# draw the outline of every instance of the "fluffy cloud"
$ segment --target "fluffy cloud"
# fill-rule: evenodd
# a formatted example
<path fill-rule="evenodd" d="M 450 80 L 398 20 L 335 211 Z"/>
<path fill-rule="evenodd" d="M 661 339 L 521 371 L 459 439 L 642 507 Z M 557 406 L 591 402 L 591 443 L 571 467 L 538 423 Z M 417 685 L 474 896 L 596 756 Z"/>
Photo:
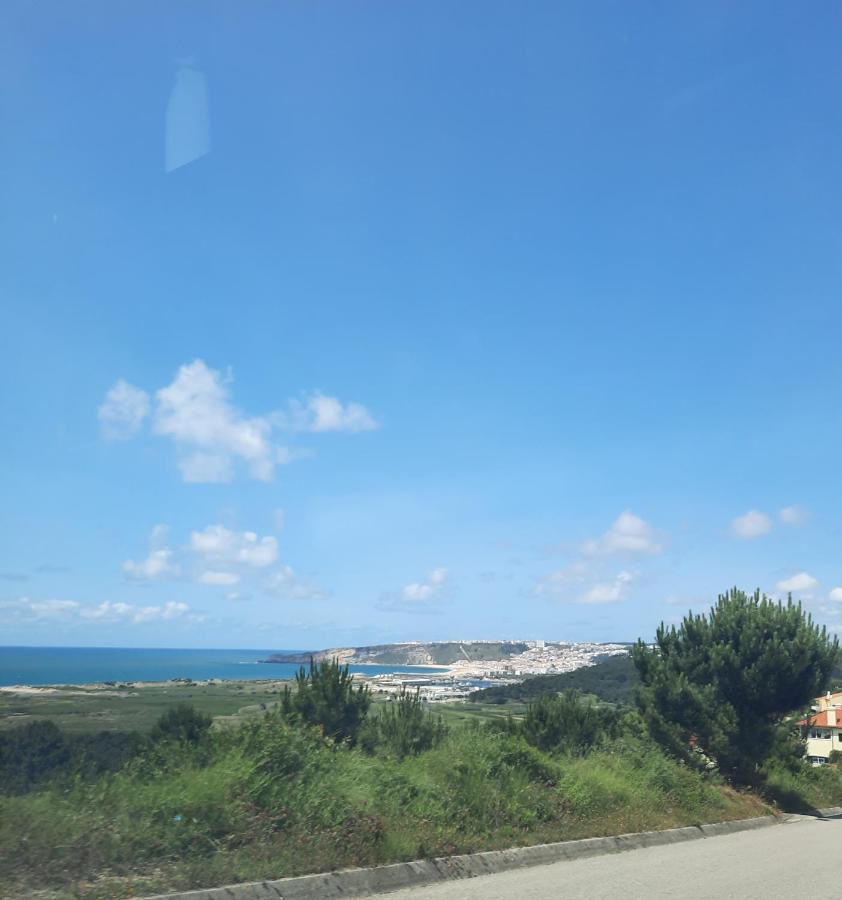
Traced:
<path fill-rule="evenodd" d="M 797 505 L 793 505 L 781 509 L 779 512 L 780 521 L 785 524 L 797 526 L 805 523 L 809 517 L 808 511 Z"/>
<path fill-rule="evenodd" d="M 836 602 L 842 602 L 842 587 L 837 587 L 832 589 L 829 593 L 829 598 Z"/>
<path fill-rule="evenodd" d="M 33 600 L 29 598 L 20 598 L 19 600 L 0 604 L 0 611 L 11 615 L 18 620 L 61 622 L 73 621 L 91 623 L 128 623 L 137 625 L 160 621 L 172 621 L 178 619 L 191 622 L 200 622 L 204 617 L 191 612 L 187 603 L 172 601 L 152 606 L 140 606 L 119 602 L 105 601 L 97 605 L 84 605 L 76 601 L 55 599 L 45 600 Z"/>
<path fill-rule="evenodd" d="M 285 565 L 268 576 L 265 583 L 265 589 L 270 593 L 283 600 L 302 601 L 307 602 L 320 601 L 327 598 L 328 592 L 322 587 L 298 576 L 290 566 Z"/>
<path fill-rule="evenodd" d="M 153 527 L 149 540 L 150 548 L 148 556 L 141 561 L 127 560 L 121 566 L 127 577 L 134 581 L 143 582 L 159 581 L 179 576 L 183 570 L 192 579 L 203 585 L 230 587 L 239 583 L 243 574 L 256 570 L 262 570 L 274 564 L 278 558 L 278 543 L 276 538 L 270 535 L 259 537 L 255 532 L 230 530 L 219 523 L 191 533 L 189 543 L 175 551 L 167 547 L 168 527 L 161 525 Z"/>
<path fill-rule="evenodd" d="M 402 594 L 405 600 L 413 602 L 425 602 L 440 594 L 447 582 L 449 573 L 447 567 L 440 567 L 431 571 L 424 582 L 413 582 L 403 587 Z"/>
<path fill-rule="evenodd" d="M 130 579 L 138 581 L 155 581 L 179 575 L 179 568 L 173 561 L 173 551 L 169 549 L 152 550 L 145 559 L 138 562 L 131 560 L 126 560 L 122 565 L 122 569 Z"/>
<path fill-rule="evenodd" d="M 275 466 L 292 461 L 293 453 L 275 439 L 275 431 L 326 432 L 335 431 L 358 432 L 378 428 L 377 423 L 364 406 L 354 402 L 343 404 L 336 398 L 317 392 L 289 403 L 289 412 L 247 416 L 232 403 L 229 390 L 230 376 L 224 377 L 199 359 L 180 367 L 172 383 L 156 392 L 151 417 L 153 434 L 172 439 L 177 449 L 179 467 L 185 482 L 229 482 L 234 476 L 237 466 L 245 466 L 252 478 L 267 481 L 273 477 Z M 98 412 L 105 435 L 127 439 L 137 433 L 150 411 L 150 399 L 147 393 L 120 380 L 111 388 Z"/>
<path fill-rule="evenodd" d="M 581 595 L 578 602 L 585 604 L 608 604 L 620 602 L 626 598 L 629 587 L 636 577 L 633 573 L 626 571 L 621 571 L 609 581 L 597 583 Z"/>
<path fill-rule="evenodd" d="M 193 552 L 217 564 L 240 565 L 259 568 L 271 565 L 278 559 L 278 544 L 276 538 L 269 536 L 259 538 L 255 532 L 248 531 L 238 532 L 226 528 L 222 525 L 211 525 L 200 531 L 191 532 L 190 547 Z"/>
<path fill-rule="evenodd" d="M 146 392 L 131 385 L 121 379 L 117 381 L 107 393 L 104 402 L 98 407 L 98 417 L 104 435 L 110 439 L 128 439 L 137 433 L 148 415 L 150 406 L 149 396 Z"/>
<path fill-rule="evenodd" d="M 294 400 L 290 402 L 290 423 L 295 430 L 313 432 L 327 432 L 336 431 L 359 432 L 378 429 L 378 424 L 363 404 L 352 402 L 343 405 L 337 398 L 325 395 L 320 392 L 315 392 L 303 401 Z"/>
<path fill-rule="evenodd" d="M 275 464 L 289 459 L 287 451 L 275 446 L 270 439 L 272 425 L 267 417 L 246 417 L 231 404 L 227 387 L 219 372 L 209 369 L 201 359 L 181 367 L 172 383 L 156 392 L 156 407 L 153 425 L 154 433 L 172 438 L 179 449 L 180 459 L 179 463 L 185 482 L 225 482 L 231 480 L 235 461 L 242 461 L 247 465 L 252 476 L 262 480 L 270 480 Z"/>
<path fill-rule="evenodd" d="M 532 588 L 533 594 L 563 601 L 585 604 L 605 604 L 621 602 L 626 599 L 630 585 L 637 577 L 636 573 L 624 570 L 608 577 L 604 571 L 610 559 L 615 557 L 654 556 L 663 552 L 661 537 L 657 531 L 644 520 L 627 509 L 619 515 L 604 534 L 581 545 L 579 556 L 569 566 L 551 573 L 538 580 Z"/>
<path fill-rule="evenodd" d="M 609 578 L 599 577 L 598 570 L 587 561 L 579 561 L 566 568 L 559 570 L 539 580 L 533 588 L 533 593 L 539 596 L 545 596 L 559 600 L 590 605 L 616 603 L 626 599 L 630 585 L 638 578 L 637 574 L 624 570 Z"/>
<path fill-rule="evenodd" d="M 150 550 L 148 556 L 142 561 L 127 560 L 122 564 L 122 568 L 127 577 L 135 581 L 157 581 L 178 576 L 180 572 L 180 568 L 174 560 L 174 552 L 166 546 L 168 528 L 163 525 L 156 525 L 151 531 L 149 541 Z"/>
<path fill-rule="evenodd" d="M 389 592 L 382 595 L 377 604 L 378 608 L 386 612 L 435 613 L 440 612 L 440 605 L 438 601 L 444 598 L 448 591 L 450 577 L 449 570 L 445 567 L 439 567 L 430 571 L 424 580 L 407 584 L 399 592 Z"/>
<path fill-rule="evenodd" d="M 615 520 L 607 532 L 600 537 L 586 542 L 582 547 L 583 554 L 587 556 L 606 556 L 639 554 L 654 555 L 662 552 L 662 547 L 658 540 L 655 530 L 642 519 L 627 510 Z"/>
<path fill-rule="evenodd" d="M 734 536 L 740 539 L 754 539 L 770 532 L 772 527 L 772 523 L 769 516 L 756 510 L 751 510 L 743 515 L 735 518 L 731 523 L 731 531 Z"/>
<path fill-rule="evenodd" d="M 779 591 L 784 593 L 809 591 L 818 586 L 819 582 L 807 572 L 801 572 L 787 579 L 779 581 L 776 586 Z"/>

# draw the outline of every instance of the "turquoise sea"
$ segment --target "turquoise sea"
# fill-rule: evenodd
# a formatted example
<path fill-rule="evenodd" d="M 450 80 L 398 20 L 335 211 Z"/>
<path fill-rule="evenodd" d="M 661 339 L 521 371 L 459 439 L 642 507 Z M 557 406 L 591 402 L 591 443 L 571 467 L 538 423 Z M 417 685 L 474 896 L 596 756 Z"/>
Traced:
<path fill-rule="evenodd" d="M 157 681 L 180 677 L 202 680 L 210 678 L 237 679 L 292 678 L 299 667 L 291 664 L 263 664 L 258 662 L 273 653 L 298 651 L 274 649 L 149 649 L 54 647 L 0 647 L 0 686 L 16 685 L 81 684 L 109 681 Z M 351 671 L 372 675 L 396 672 L 431 672 L 436 670 L 406 666 L 378 666 L 350 666 Z"/>

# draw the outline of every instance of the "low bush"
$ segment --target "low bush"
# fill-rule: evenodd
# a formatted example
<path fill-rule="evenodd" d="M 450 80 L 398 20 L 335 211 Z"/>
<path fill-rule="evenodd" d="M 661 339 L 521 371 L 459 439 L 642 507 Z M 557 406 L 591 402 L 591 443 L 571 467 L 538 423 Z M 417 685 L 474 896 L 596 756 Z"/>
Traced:
<path fill-rule="evenodd" d="M 556 751 L 569 754 L 580 755 L 588 752 L 608 739 L 616 737 L 619 732 L 617 715 L 583 700 L 575 692 L 569 691 L 561 695 L 551 694 L 543 695 L 527 706 L 526 716 L 520 724 L 521 731 L 528 743 L 543 751 Z"/>
<path fill-rule="evenodd" d="M 191 704 L 181 703 L 172 707 L 162 714 L 150 733 L 151 741 L 172 741 L 194 745 L 198 744 L 209 730 L 213 720 L 211 716 L 197 710 Z"/>
<path fill-rule="evenodd" d="M 446 734 L 447 730 L 440 715 L 433 715 L 425 709 L 418 691 L 412 692 L 404 690 L 386 706 L 371 723 L 371 732 L 367 744 L 379 746 L 400 758 L 421 753 L 438 745 Z"/>
<path fill-rule="evenodd" d="M 0 733 L 0 793 L 13 794 L 25 793 L 52 781 L 64 781 L 77 777 L 92 779 L 109 772 L 115 772 L 145 749 L 148 741 L 139 733 L 105 732 L 82 735 L 66 735 L 51 720 L 38 720 Z"/>

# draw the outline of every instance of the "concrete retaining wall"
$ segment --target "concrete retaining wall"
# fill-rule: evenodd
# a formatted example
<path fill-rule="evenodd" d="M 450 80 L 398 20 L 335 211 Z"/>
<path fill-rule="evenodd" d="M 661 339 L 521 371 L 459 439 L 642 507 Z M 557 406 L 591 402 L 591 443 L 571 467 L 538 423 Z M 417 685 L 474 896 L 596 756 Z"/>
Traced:
<path fill-rule="evenodd" d="M 784 817 L 767 816 L 751 819 L 608 837 L 594 838 L 394 864 L 362 869 L 350 869 L 334 872 L 159 895 L 144 900 L 318 900 L 337 897 L 358 897 L 446 880 L 481 876 L 515 868 L 544 864 L 716 836 L 765 827 L 784 821 Z"/>

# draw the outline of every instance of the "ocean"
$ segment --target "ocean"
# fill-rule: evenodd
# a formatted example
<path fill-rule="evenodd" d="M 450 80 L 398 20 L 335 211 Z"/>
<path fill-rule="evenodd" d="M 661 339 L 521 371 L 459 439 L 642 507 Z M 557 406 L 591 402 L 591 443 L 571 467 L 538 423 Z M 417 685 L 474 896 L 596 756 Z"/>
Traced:
<path fill-rule="evenodd" d="M 273 653 L 298 652 L 289 650 L 163 649 L 51 647 L 0 647 L 0 686 L 16 685 L 81 684 L 109 681 L 160 681 L 178 677 L 202 680 L 213 678 L 248 680 L 271 678 L 292 678 L 300 666 L 291 664 L 262 664 L 258 662 Z M 408 666 L 350 666 L 350 671 L 371 675 L 399 672 L 411 673 L 445 671 Z"/>

